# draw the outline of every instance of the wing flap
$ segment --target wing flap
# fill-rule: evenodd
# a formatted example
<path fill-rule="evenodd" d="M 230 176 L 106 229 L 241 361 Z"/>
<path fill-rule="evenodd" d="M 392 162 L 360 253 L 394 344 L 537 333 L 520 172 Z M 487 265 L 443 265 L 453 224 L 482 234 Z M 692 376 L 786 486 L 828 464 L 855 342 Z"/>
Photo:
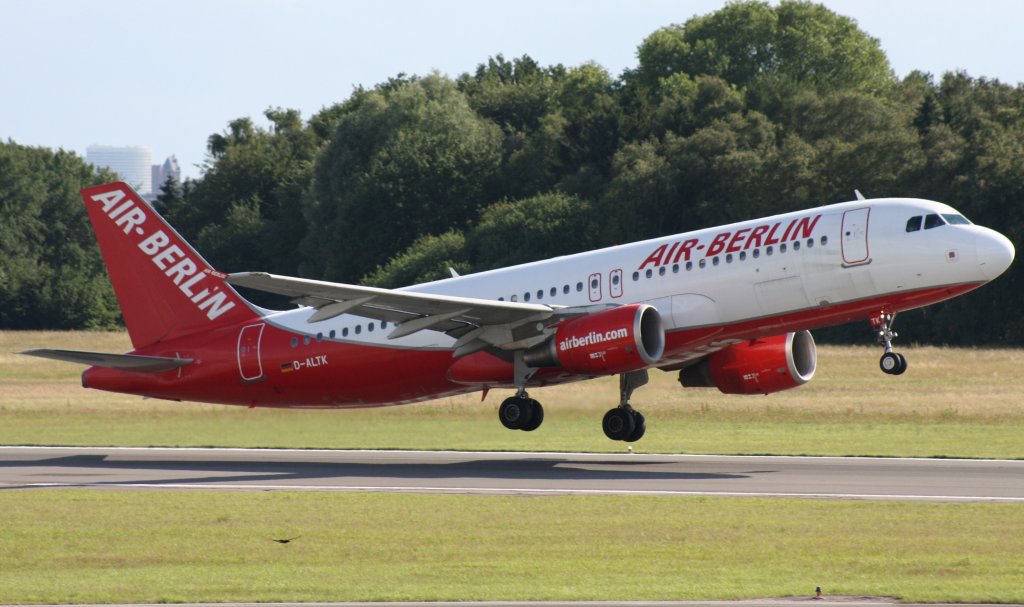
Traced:
<path fill-rule="evenodd" d="M 192 363 L 193 359 L 105 353 L 50 349 L 34 349 L 21 352 L 22 354 L 66 362 L 140 372 L 162 372 L 177 369 Z"/>

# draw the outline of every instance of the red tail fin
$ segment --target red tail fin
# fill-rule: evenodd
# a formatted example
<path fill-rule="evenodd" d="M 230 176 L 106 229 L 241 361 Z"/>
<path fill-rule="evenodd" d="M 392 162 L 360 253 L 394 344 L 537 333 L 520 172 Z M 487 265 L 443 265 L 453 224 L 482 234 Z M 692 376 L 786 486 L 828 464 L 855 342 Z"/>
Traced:
<path fill-rule="evenodd" d="M 244 322 L 259 315 L 224 281 L 225 275 L 214 270 L 163 218 L 128 185 L 118 182 L 81 190 L 82 194 L 133 345 L 137 349 L 163 340 L 228 324 Z"/>

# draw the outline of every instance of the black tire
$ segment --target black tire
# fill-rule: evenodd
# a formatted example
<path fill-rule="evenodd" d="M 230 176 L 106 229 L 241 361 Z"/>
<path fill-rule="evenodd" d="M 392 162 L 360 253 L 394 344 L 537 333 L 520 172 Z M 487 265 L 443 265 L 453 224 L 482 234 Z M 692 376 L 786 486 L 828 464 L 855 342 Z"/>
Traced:
<path fill-rule="evenodd" d="M 624 440 L 632 434 L 635 428 L 634 418 L 630 410 L 620 407 L 609 410 L 605 415 L 603 419 L 602 426 L 604 432 L 609 439 L 616 440 Z"/>
<path fill-rule="evenodd" d="M 880 368 L 884 373 L 892 375 L 898 375 L 900 372 L 901 364 L 899 355 L 893 352 L 886 352 L 880 359 L 879 364 Z"/>
<path fill-rule="evenodd" d="M 907 370 L 908 364 L 906 359 L 904 355 L 897 353 L 896 355 L 899 360 L 899 365 L 898 369 L 893 372 L 894 375 L 901 375 Z"/>
<path fill-rule="evenodd" d="M 531 432 L 540 427 L 544 419 L 544 410 L 542 406 L 537 400 L 529 399 L 531 414 L 529 423 L 520 428 L 524 431 Z"/>
<path fill-rule="evenodd" d="M 634 431 L 624 440 L 631 443 L 640 440 L 644 435 L 646 431 L 646 424 L 645 417 L 640 413 L 636 411 L 633 411 L 634 423 Z"/>
<path fill-rule="evenodd" d="M 523 428 L 531 422 L 532 407 L 528 399 L 522 399 L 516 396 L 505 399 L 499 408 L 499 418 L 502 424 L 508 429 L 517 430 Z"/>

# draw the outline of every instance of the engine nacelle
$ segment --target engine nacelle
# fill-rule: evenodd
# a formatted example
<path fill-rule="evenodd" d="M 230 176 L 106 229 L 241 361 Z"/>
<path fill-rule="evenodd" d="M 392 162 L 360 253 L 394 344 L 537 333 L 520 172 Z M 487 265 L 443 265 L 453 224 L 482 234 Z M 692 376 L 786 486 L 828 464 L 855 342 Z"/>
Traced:
<path fill-rule="evenodd" d="M 685 387 L 717 387 L 721 392 L 729 394 L 767 394 L 793 388 L 808 382 L 813 376 L 816 369 L 816 347 L 812 336 L 807 330 L 743 342 L 713 353 L 696 365 L 680 370 L 679 381 Z"/>
<path fill-rule="evenodd" d="M 554 335 L 544 342 L 527 350 L 524 357 L 526 364 L 532 367 L 560 367 L 573 374 L 598 375 L 621 373 L 637 370 L 656 363 L 664 352 L 665 336 L 660 316 L 656 308 L 645 304 L 633 304 L 614 308 L 597 313 L 568 320 L 558 326 Z"/>

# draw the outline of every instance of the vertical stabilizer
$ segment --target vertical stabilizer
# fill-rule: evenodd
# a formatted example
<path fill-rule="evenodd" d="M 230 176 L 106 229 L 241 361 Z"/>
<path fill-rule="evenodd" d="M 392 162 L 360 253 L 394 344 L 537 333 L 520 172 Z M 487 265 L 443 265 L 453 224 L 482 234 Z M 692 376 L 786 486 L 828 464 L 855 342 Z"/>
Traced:
<path fill-rule="evenodd" d="M 259 316 L 224 280 L 225 275 L 214 270 L 163 218 L 128 185 L 117 182 L 82 190 L 83 198 L 133 345 L 137 349 L 160 341 L 225 325 L 241 323 Z"/>

